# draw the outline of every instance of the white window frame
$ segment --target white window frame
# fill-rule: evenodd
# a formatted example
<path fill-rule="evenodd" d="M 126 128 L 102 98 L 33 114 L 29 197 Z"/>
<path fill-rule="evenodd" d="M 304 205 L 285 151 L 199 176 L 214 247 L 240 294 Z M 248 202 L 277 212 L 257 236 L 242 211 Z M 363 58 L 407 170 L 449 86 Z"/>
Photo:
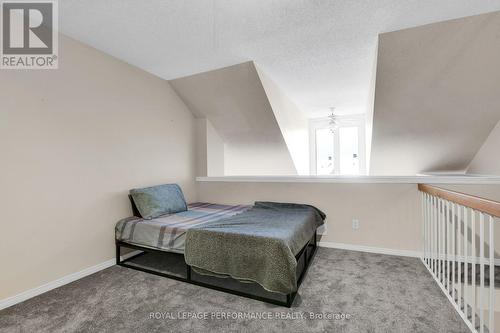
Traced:
<path fill-rule="evenodd" d="M 339 129 L 342 127 L 358 127 L 358 143 L 359 165 L 359 175 L 366 175 L 366 124 L 364 115 L 345 115 L 343 116 L 338 116 L 338 126 L 334 132 L 334 171 L 333 175 L 339 175 L 340 169 L 339 148 L 340 150 Z M 309 123 L 310 161 L 310 175 L 316 175 L 317 171 L 316 166 L 317 166 L 316 155 L 316 129 L 330 128 L 329 117 L 324 118 L 310 119 Z"/>

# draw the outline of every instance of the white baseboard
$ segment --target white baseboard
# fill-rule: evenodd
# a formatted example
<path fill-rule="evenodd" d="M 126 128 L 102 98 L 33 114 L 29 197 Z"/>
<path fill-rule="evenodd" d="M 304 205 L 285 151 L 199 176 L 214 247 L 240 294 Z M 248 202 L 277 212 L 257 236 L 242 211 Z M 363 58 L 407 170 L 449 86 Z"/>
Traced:
<path fill-rule="evenodd" d="M 78 272 L 73 273 L 35 288 L 26 291 L 16 295 L 0 300 L 0 310 L 1 310 L 21 302 L 51 290 L 67 284 L 97 272 L 115 265 L 116 259 L 114 258 L 106 261 L 102 263 L 87 268 Z M 132 256 L 141 252 L 142 251 L 134 251 L 120 257 L 122 260 L 126 259 Z"/>
<path fill-rule="evenodd" d="M 323 247 L 341 249 L 348 250 L 364 252 L 391 255 L 410 257 L 415 257 L 420 258 L 423 253 L 416 251 L 402 250 L 383 248 L 358 245 L 332 242 L 320 241 L 318 246 Z"/>

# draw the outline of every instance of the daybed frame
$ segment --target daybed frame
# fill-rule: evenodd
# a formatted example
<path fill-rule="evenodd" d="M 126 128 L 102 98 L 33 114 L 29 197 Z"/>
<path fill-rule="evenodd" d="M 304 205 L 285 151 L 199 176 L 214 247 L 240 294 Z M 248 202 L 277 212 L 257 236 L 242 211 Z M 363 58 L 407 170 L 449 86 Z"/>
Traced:
<path fill-rule="evenodd" d="M 313 236 L 298 253 L 296 257 L 298 264 L 304 259 L 303 268 L 297 272 L 297 291 L 287 294 L 284 302 L 276 299 L 260 296 L 232 289 L 226 288 L 195 280 L 191 276 L 192 267 L 186 264 L 186 277 L 169 274 L 151 269 L 129 264 L 131 260 L 147 253 L 157 253 L 184 256 L 182 254 L 156 249 L 144 247 L 117 240 L 115 241 L 116 249 L 116 264 L 125 267 L 165 277 L 224 292 L 261 301 L 290 308 L 296 296 L 298 290 L 303 280 L 317 249 L 317 237 L 315 231 Z M 121 261 L 121 247 L 129 248 L 142 251 L 142 252 Z M 134 215 L 139 216 L 136 208 L 132 200 L 132 206 Z M 278 295 L 283 296 L 282 294 L 275 293 Z"/>

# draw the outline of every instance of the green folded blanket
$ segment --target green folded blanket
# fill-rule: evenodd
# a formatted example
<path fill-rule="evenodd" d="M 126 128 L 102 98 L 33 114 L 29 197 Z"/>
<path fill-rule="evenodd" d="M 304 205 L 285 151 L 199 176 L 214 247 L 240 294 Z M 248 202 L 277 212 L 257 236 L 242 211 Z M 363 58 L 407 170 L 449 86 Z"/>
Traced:
<path fill-rule="evenodd" d="M 314 234 L 317 228 L 324 223 L 325 214 L 313 206 L 298 204 L 263 202 L 256 202 L 252 208 L 238 215 L 207 223 L 188 230 L 186 238 L 185 255 L 186 263 L 199 273 L 220 276 L 229 276 L 242 281 L 250 281 L 257 282 L 268 291 L 287 294 L 297 290 L 297 281 L 296 272 L 297 262 L 295 257 Z"/>

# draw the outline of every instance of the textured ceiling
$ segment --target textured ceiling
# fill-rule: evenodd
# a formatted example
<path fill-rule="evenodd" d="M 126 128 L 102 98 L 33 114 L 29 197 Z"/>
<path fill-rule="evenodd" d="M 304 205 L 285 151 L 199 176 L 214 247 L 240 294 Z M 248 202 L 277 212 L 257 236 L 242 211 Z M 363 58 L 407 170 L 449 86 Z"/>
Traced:
<path fill-rule="evenodd" d="M 369 106 L 370 86 L 373 76 L 378 33 L 497 10 L 500 10 L 500 0 L 326 0 L 322 1 L 216 0 L 152 0 L 148 1 L 126 0 L 65 0 L 59 2 L 61 32 L 136 66 L 166 79 L 172 79 L 252 60 L 270 76 L 301 109 L 310 116 L 323 115 L 329 106 L 336 106 L 340 113 L 364 113 Z"/>

